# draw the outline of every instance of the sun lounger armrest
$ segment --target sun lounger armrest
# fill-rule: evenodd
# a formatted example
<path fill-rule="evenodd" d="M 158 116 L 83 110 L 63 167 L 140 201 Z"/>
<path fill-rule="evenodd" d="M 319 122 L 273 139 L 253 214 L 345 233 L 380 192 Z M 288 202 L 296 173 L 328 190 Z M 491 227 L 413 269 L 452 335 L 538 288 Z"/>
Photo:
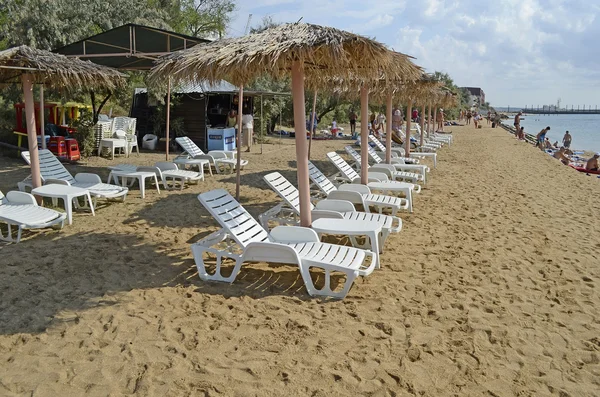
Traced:
<path fill-rule="evenodd" d="M 35 197 L 29 193 L 17 191 L 9 191 L 6 195 L 6 199 L 13 204 L 24 204 L 37 205 Z"/>
<path fill-rule="evenodd" d="M 84 183 L 102 183 L 102 181 L 100 177 L 96 174 L 90 173 L 77 173 L 74 178 L 77 182 Z"/>
<path fill-rule="evenodd" d="M 140 166 L 136 168 L 136 171 L 141 172 L 153 172 L 159 177 L 161 177 L 161 171 L 158 167 L 152 166 Z"/>
<path fill-rule="evenodd" d="M 368 176 L 369 182 L 374 181 L 378 182 L 387 181 L 389 180 L 389 178 L 387 174 L 383 172 L 368 172 Z"/>
<path fill-rule="evenodd" d="M 216 160 L 217 159 L 230 159 L 224 151 L 210 151 L 207 155 Z M 196 156 L 195 158 L 197 158 Z"/>
<path fill-rule="evenodd" d="M 277 226 L 271 230 L 270 235 L 274 243 L 275 242 L 284 242 L 288 243 L 303 242 L 319 242 L 320 240 L 316 232 L 309 228 L 297 226 Z"/>

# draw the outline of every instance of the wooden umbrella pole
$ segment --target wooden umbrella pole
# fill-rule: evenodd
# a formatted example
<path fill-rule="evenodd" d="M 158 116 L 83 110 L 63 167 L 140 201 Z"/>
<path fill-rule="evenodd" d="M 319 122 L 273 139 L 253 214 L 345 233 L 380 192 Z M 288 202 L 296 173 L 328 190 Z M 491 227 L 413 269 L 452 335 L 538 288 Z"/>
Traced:
<path fill-rule="evenodd" d="M 30 154 L 32 184 L 33 189 L 42 186 L 41 179 L 39 157 L 37 141 L 35 112 L 33 94 L 33 79 L 31 74 L 26 73 L 21 76 L 24 96 L 26 121 L 28 141 L 28 145 Z"/>
<path fill-rule="evenodd" d="M 298 61 L 293 61 L 291 70 L 293 106 L 297 164 L 297 181 L 299 193 L 300 218 L 301 226 L 310 227 L 311 223 L 311 213 L 310 190 L 308 166 L 308 155 L 306 133 L 306 123 L 304 85 L 304 72 L 303 65 Z"/>
<path fill-rule="evenodd" d="M 387 112 L 386 119 L 387 117 L 386 128 L 386 163 L 391 164 L 391 153 L 392 131 L 392 116 L 393 118 L 392 109 L 392 95 L 390 92 L 387 97 Z"/>
<path fill-rule="evenodd" d="M 169 161 L 169 157 L 170 135 L 170 107 L 171 85 L 171 79 L 169 76 L 168 81 L 167 91 L 166 106 L 166 130 L 165 134 L 166 144 L 166 161 Z"/>
<path fill-rule="evenodd" d="M 39 111 L 40 129 L 41 145 L 42 149 L 46 149 L 45 133 L 44 128 L 44 86 L 42 83 L 40 86 L 40 99 L 39 104 L 40 108 Z"/>
<path fill-rule="evenodd" d="M 436 129 L 437 117 L 437 113 L 438 109 L 437 106 L 433 108 L 433 127 L 432 125 L 433 130 L 432 130 L 435 134 Z"/>
<path fill-rule="evenodd" d="M 260 106 L 261 114 L 261 138 L 260 153 L 263 154 L 263 144 L 265 137 L 265 131 L 263 113 L 263 95 L 260 96 L 261 100 Z"/>
<path fill-rule="evenodd" d="M 429 139 L 430 135 L 432 122 L 432 106 L 433 105 L 429 104 L 428 109 L 428 115 L 427 132 L 427 136 Z"/>
<path fill-rule="evenodd" d="M 422 106 L 421 116 L 420 129 L 421 127 L 420 134 L 420 145 L 423 146 L 424 142 L 425 129 L 424 128 L 425 113 L 426 109 L 425 105 Z"/>
<path fill-rule="evenodd" d="M 308 159 L 310 160 L 311 149 L 312 145 L 312 141 L 315 130 L 314 124 L 316 115 L 316 106 L 317 94 L 317 90 L 315 90 L 314 94 L 312 110 L 310 121 L 310 134 L 308 150 Z"/>
<path fill-rule="evenodd" d="M 405 156 L 409 158 L 410 152 L 410 146 L 411 126 L 412 104 L 409 100 L 407 107 L 406 118 L 406 124 L 405 145 Z"/>
<path fill-rule="evenodd" d="M 243 101 L 243 85 L 240 85 L 239 89 L 238 112 L 237 119 L 238 117 L 238 132 L 236 137 L 237 153 L 236 176 L 236 200 L 239 201 L 240 193 L 241 173 L 241 145 L 242 123 Z"/>
<path fill-rule="evenodd" d="M 360 92 L 361 104 L 361 173 L 361 184 L 367 185 L 368 181 L 368 133 L 369 135 L 368 126 L 368 107 L 369 91 L 368 87 L 363 85 Z"/>

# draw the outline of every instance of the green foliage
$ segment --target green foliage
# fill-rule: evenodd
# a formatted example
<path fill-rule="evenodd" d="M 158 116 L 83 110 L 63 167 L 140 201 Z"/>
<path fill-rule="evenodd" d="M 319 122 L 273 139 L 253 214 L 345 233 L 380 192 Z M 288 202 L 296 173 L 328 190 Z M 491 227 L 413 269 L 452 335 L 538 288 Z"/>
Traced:
<path fill-rule="evenodd" d="M 80 118 L 73 123 L 73 127 L 77 129 L 77 133 L 74 134 L 79 146 L 80 151 L 82 158 L 87 158 L 91 156 L 95 151 L 95 147 L 94 122 L 91 113 L 87 112 L 82 114 Z"/>
<path fill-rule="evenodd" d="M 235 5 L 233 1 L 229 0 L 181 0 L 181 7 L 177 14 L 178 18 L 172 22 L 172 26 L 176 31 L 196 37 L 216 36 L 220 38 L 222 37 L 231 19 L 230 15 L 235 9 Z"/>

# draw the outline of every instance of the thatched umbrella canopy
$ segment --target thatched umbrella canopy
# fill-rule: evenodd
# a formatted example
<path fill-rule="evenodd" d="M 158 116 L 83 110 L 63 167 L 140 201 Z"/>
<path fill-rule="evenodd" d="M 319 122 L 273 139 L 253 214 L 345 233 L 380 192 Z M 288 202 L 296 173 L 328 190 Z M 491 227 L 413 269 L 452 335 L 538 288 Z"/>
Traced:
<path fill-rule="evenodd" d="M 232 39 L 221 40 L 174 53 L 161 59 L 151 73 L 151 78 L 173 78 L 177 80 L 185 79 L 198 81 L 204 79 L 212 81 L 225 78 L 240 87 L 263 75 L 269 75 L 278 78 L 291 75 L 294 110 L 294 121 L 296 133 L 296 148 L 301 216 L 301 224 L 306 227 L 311 225 L 307 150 L 305 124 L 304 85 L 305 76 L 308 80 L 331 77 L 349 77 L 368 78 L 380 73 L 387 78 L 394 78 L 401 75 L 403 66 L 383 44 L 361 36 L 333 28 L 309 24 L 294 23 L 282 25 L 254 34 Z M 237 192 L 239 195 L 239 173 Z"/>
<path fill-rule="evenodd" d="M 34 111 L 33 90 L 33 83 L 48 84 L 58 88 L 67 89 L 106 87 L 111 88 L 120 83 L 124 75 L 113 69 L 97 65 L 90 62 L 71 58 L 43 50 L 35 49 L 25 46 L 20 46 L 0 51 L 0 83 L 16 83 L 21 82 L 23 86 L 29 149 L 31 156 L 32 184 L 34 188 L 41 186 L 41 181 L 36 132 L 36 123 Z"/>
<path fill-rule="evenodd" d="M 113 88 L 121 82 L 124 75 L 114 69 L 98 65 L 93 63 L 38 49 L 34 49 L 27 46 L 20 46 L 0 51 L 0 83 L 16 83 L 21 82 L 21 75 L 26 74 L 30 75 L 33 83 L 49 84 L 57 88 L 68 89 L 93 88 L 100 87 Z"/>

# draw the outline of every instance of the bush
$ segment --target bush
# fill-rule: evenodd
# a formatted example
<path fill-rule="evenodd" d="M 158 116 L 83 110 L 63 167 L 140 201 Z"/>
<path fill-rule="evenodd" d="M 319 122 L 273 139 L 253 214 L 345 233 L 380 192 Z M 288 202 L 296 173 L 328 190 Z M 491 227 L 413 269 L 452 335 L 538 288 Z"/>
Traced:
<path fill-rule="evenodd" d="M 77 129 L 75 136 L 78 143 L 81 155 L 83 158 L 87 158 L 91 156 L 95 151 L 95 143 L 94 126 L 93 119 L 91 114 L 85 113 L 77 120 L 73 123 L 73 127 Z"/>

